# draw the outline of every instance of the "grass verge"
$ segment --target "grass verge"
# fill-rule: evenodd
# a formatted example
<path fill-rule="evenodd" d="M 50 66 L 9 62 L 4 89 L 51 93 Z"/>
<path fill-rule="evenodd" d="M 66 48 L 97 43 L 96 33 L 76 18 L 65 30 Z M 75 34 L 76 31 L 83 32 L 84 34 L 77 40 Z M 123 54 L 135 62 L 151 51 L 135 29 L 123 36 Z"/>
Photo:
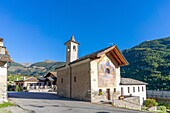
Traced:
<path fill-rule="evenodd" d="M 7 102 L 0 104 L 0 108 L 6 108 L 4 107 L 14 106 L 14 104 L 10 102 Z"/>
<path fill-rule="evenodd" d="M 3 110 L 0 109 L 0 113 L 13 113 L 11 111 L 5 110 L 1 109 Z"/>

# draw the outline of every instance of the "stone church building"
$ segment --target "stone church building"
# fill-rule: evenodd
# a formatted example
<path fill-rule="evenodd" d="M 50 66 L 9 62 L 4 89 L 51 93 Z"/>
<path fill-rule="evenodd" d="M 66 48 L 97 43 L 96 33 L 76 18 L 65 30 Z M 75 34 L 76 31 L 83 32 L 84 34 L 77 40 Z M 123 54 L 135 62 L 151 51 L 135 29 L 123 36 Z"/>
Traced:
<path fill-rule="evenodd" d="M 136 80 L 128 78 L 121 78 L 120 71 L 120 67 L 128 65 L 127 61 L 116 45 L 111 46 L 103 49 L 99 51 L 92 53 L 80 58 L 78 58 L 78 49 L 79 43 L 75 41 L 75 39 L 73 35 L 70 40 L 65 43 L 66 47 L 66 65 L 56 68 L 57 74 L 57 91 L 58 95 L 71 98 L 88 101 L 92 102 L 111 101 L 134 96 L 139 98 L 139 103 L 141 106 L 143 102 L 146 98 L 146 83 Z"/>

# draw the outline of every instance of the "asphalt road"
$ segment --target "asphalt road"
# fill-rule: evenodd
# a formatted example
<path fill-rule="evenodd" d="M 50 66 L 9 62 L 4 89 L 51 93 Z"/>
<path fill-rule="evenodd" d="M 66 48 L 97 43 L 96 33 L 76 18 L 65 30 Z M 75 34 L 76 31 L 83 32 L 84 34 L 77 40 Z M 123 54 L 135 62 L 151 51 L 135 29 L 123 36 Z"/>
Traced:
<path fill-rule="evenodd" d="M 144 113 L 142 112 L 136 111 L 123 109 L 119 108 L 112 107 L 107 105 L 95 104 L 87 102 L 82 101 L 72 100 L 67 98 L 63 98 L 53 93 L 40 93 L 22 92 L 17 93 L 13 92 L 11 92 L 7 95 L 9 95 L 9 99 L 17 104 L 23 108 L 28 110 L 32 110 L 36 112 L 37 113 Z"/>

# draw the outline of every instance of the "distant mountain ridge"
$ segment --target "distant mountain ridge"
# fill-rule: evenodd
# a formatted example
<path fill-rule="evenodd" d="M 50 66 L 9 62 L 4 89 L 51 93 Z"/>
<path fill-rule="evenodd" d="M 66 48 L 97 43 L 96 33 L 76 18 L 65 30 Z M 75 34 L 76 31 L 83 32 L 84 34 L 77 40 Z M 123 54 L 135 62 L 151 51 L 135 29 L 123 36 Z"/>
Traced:
<path fill-rule="evenodd" d="M 157 90 L 170 90 L 170 37 L 165 38 L 148 41 L 142 42 L 142 43 L 130 49 L 127 49 L 122 52 L 125 57 L 129 63 L 129 65 L 121 68 L 121 75 L 124 77 L 128 77 L 136 79 L 147 82 L 148 84 L 148 89 Z"/>
<path fill-rule="evenodd" d="M 42 76 L 46 74 L 51 71 L 55 71 L 55 67 L 56 68 L 65 64 L 65 62 L 58 62 L 50 60 L 45 60 L 45 61 L 33 63 L 34 64 L 29 64 L 29 66 L 27 65 L 21 64 L 16 62 L 12 62 L 10 68 L 8 70 L 9 74 L 13 74 L 15 75 L 19 74 L 23 75 L 38 76 Z"/>
<path fill-rule="evenodd" d="M 19 63 L 22 65 L 28 67 L 34 63 L 29 62 L 25 62 L 23 63 Z"/>

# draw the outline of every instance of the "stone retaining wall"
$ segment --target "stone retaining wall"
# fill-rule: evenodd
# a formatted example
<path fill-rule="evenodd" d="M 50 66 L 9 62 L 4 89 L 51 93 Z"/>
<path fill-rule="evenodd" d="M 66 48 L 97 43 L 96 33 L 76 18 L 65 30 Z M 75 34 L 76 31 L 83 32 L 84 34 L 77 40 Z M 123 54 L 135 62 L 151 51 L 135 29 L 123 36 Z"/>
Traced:
<path fill-rule="evenodd" d="M 147 90 L 147 97 L 149 98 L 162 99 L 170 100 L 170 91 L 159 91 L 151 90 Z"/>
<path fill-rule="evenodd" d="M 114 104 L 113 102 L 114 106 L 119 107 L 126 108 L 130 109 L 141 110 L 140 101 L 139 97 L 129 97 L 129 98 L 122 100 L 114 100 Z"/>

